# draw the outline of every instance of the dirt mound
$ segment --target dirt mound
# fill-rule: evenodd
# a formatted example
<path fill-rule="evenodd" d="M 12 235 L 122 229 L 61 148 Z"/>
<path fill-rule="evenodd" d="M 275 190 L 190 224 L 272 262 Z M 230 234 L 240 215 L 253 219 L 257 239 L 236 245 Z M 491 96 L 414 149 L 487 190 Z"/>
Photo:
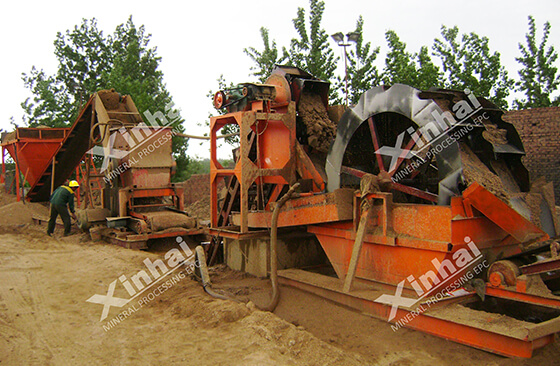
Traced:
<path fill-rule="evenodd" d="M 33 215 L 36 215 L 48 218 L 49 214 L 49 207 L 40 203 L 21 202 L 15 202 L 2 206 L 2 214 L 0 217 L 0 225 L 16 225 L 31 224 Z"/>
<path fill-rule="evenodd" d="M 297 364 L 316 365 L 354 365 L 367 364 L 366 360 L 355 354 L 350 353 L 330 345 L 320 340 L 305 330 L 303 328 L 287 322 L 279 318 L 274 314 L 257 310 L 252 312 L 238 322 L 243 326 L 253 330 L 254 334 L 265 340 L 282 355 L 287 356 L 286 361 L 290 363 L 295 361 Z"/>
<path fill-rule="evenodd" d="M 320 95 L 304 92 L 300 99 L 298 110 L 300 116 L 307 129 L 308 139 L 308 144 L 315 149 L 324 153 L 328 152 L 330 146 L 336 135 L 336 124 L 329 119 L 327 111 L 321 99 Z"/>
<path fill-rule="evenodd" d="M 4 184 L 0 184 L 0 208 L 1 212 L 0 217 L 0 225 L 18 225 L 33 224 L 32 218 L 34 215 L 48 218 L 49 214 L 49 208 L 48 203 L 41 203 L 16 201 L 16 196 L 8 193 L 4 189 Z"/>
<path fill-rule="evenodd" d="M 555 211 L 554 204 L 553 187 L 542 178 L 537 179 L 533 182 L 529 192 L 521 192 L 510 170 L 503 161 L 492 161 L 491 166 L 497 174 L 490 170 L 468 146 L 464 144 L 460 144 L 460 149 L 463 166 L 463 173 L 467 186 L 476 182 L 485 188 L 504 202 L 515 209 L 527 219 L 538 227 L 543 228 L 543 224 L 541 221 L 541 205 L 543 201 L 548 205 L 551 213 Z M 560 222 L 555 218 L 553 218 L 555 227 L 560 227 Z"/>
<path fill-rule="evenodd" d="M 193 282 L 183 282 L 182 297 L 163 301 L 158 304 L 158 311 L 168 311 L 177 322 L 187 320 L 191 322 L 193 328 L 203 333 L 222 334 L 221 341 L 221 346 L 230 356 L 225 364 L 240 365 L 349 365 L 368 364 L 363 358 L 351 352 L 346 352 L 322 341 L 304 329 L 279 318 L 274 314 L 258 310 L 252 302 L 246 304 L 232 301 L 225 301 L 213 299 L 200 290 L 199 285 Z M 217 354 L 211 352 L 205 362 L 210 365 L 213 357 L 219 364 L 226 359 L 216 358 Z M 243 344 L 240 348 L 234 347 L 238 344 Z"/>
<path fill-rule="evenodd" d="M 4 183 L 0 184 L 0 207 L 6 205 L 10 203 L 16 202 L 16 196 L 8 193 L 6 192 Z"/>
<path fill-rule="evenodd" d="M 194 217 L 200 220 L 210 220 L 210 196 L 206 196 L 201 199 L 187 206 L 185 210 L 189 216 Z"/>

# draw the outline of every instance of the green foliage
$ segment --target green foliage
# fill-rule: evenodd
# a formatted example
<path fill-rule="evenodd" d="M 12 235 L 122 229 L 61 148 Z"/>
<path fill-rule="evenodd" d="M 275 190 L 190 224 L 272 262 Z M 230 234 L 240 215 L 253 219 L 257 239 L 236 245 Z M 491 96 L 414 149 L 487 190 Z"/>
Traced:
<path fill-rule="evenodd" d="M 526 46 L 519 43 L 519 49 L 522 56 L 515 58 L 523 67 L 518 71 L 520 80 L 516 82 L 517 90 L 525 94 L 525 98 L 515 100 L 514 105 L 520 109 L 556 106 L 560 105 L 560 97 L 551 100 L 551 93 L 557 90 L 560 83 L 560 75 L 557 75 L 557 67 L 554 66 L 559 54 L 555 51 L 553 46 L 546 47 L 550 31 L 551 26 L 549 22 L 544 23 L 542 39 L 537 46 L 535 19 L 529 15 L 529 31 L 526 35 Z"/>
<path fill-rule="evenodd" d="M 354 31 L 358 36 L 355 46 L 355 51 L 352 46 L 347 54 L 348 67 L 347 65 L 348 85 L 349 93 L 348 98 L 349 104 L 356 104 L 362 94 L 374 86 L 379 84 L 380 80 L 380 75 L 374 63 L 379 53 L 380 47 L 373 48 L 370 42 L 365 42 L 363 38 L 363 28 L 364 22 L 361 15 L 358 20 Z M 345 78 L 337 77 L 336 88 L 342 91 L 343 96 L 345 93 Z M 342 104 L 341 98 L 335 102 L 338 104 Z"/>
<path fill-rule="evenodd" d="M 55 54 L 58 61 L 58 70 L 56 76 L 57 83 L 61 84 L 66 88 L 65 92 L 70 95 L 75 102 L 74 108 L 79 109 L 82 103 L 86 101 L 91 94 L 104 86 L 104 79 L 99 77 L 102 73 L 110 68 L 113 63 L 113 53 L 102 31 L 97 28 L 97 20 L 94 18 L 90 20 L 83 19 L 81 25 L 76 25 L 72 31 L 68 30 L 63 34 L 59 31 L 54 42 L 55 50 Z"/>
<path fill-rule="evenodd" d="M 155 47 L 149 49 L 150 34 L 146 34 L 144 26 L 136 27 L 130 17 L 127 22 L 118 26 L 112 36 L 108 39 L 113 55 L 113 61 L 111 67 L 104 69 L 102 75 L 105 87 L 113 88 L 121 94 L 128 94 L 132 96 L 139 111 L 149 110 L 153 112 L 158 111 L 164 111 L 167 105 L 171 102 L 171 98 L 165 87 L 162 71 L 158 69 L 161 57 L 157 56 L 157 51 Z"/>
<path fill-rule="evenodd" d="M 102 85 L 100 74 L 112 64 L 112 56 L 102 32 L 98 30 L 96 19 L 88 20 L 83 19 L 82 24 L 64 33 L 58 32 L 54 41 L 55 55 L 58 61 L 58 72 L 54 75 L 46 75 L 44 71 L 33 67 L 29 74 L 24 73 L 22 77 L 24 84 L 33 94 L 33 98 L 28 98 L 21 104 L 25 112 L 24 123 L 32 127 L 43 125 L 54 127 L 61 127 L 68 126 L 76 117 L 83 102 Z"/>
<path fill-rule="evenodd" d="M 414 60 L 414 55 L 406 51 L 406 44 L 400 40 L 396 33 L 392 30 L 388 30 L 385 35 L 389 49 L 385 59 L 385 66 L 382 77 L 385 84 L 390 85 L 400 83 L 412 86 L 415 86 L 416 76 L 416 66 Z"/>
<path fill-rule="evenodd" d="M 460 34 L 458 27 L 441 26 L 441 38 L 436 38 L 431 48 L 423 46 L 415 53 L 407 52 L 406 46 L 392 29 L 385 33 L 388 48 L 383 69 L 381 73 L 374 64 L 379 54 L 379 49 L 363 39 L 363 19 L 360 15 L 355 31 L 359 36 L 355 50 L 353 45 L 347 46 L 349 103 L 356 103 L 361 95 L 370 88 L 381 83 L 389 84 L 402 83 L 426 90 L 431 88 L 470 89 L 475 95 L 487 98 L 502 108 L 508 108 L 507 100 L 514 87 L 525 94 L 525 98 L 515 100 L 515 105 L 520 108 L 560 105 L 560 97 L 551 97 L 560 84 L 560 76 L 555 65 L 558 55 L 552 46 L 546 47 L 550 31 L 550 23 L 546 22 L 540 44 L 536 39 L 535 20 L 529 16 L 529 31 L 526 36 L 526 45 L 518 44 L 522 55 L 515 59 L 524 66 L 519 72 L 520 79 L 516 82 L 511 78 L 502 63 L 500 53 L 490 49 L 488 38 L 472 33 Z M 292 39 L 288 50 L 283 46 L 281 56 L 275 41 L 270 41 L 268 29 L 264 27 L 260 30 L 264 48 L 260 51 L 252 47 L 243 49 L 255 64 L 250 70 L 263 82 L 267 78 L 275 64 L 287 60 L 288 64 L 298 67 L 321 79 L 331 82 L 330 102 L 338 104 L 343 102 L 345 90 L 345 76 L 334 75 L 340 58 L 336 57 L 328 42 L 328 36 L 321 26 L 325 5 L 322 0 L 310 0 L 309 16 L 304 8 L 299 8 L 293 22 L 297 37 Z"/>
<path fill-rule="evenodd" d="M 261 52 L 253 47 L 244 48 L 244 51 L 256 65 L 251 67 L 252 75 L 257 76 L 260 82 L 264 83 L 271 74 L 276 64 L 282 64 L 288 57 L 285 49 L 282 50 L 282 55 L 279 55 L 278 48 L 274 39 L 270 44 L 269 35 L 269 31 L 266 27 L 261 27 L 260 30 L 264 48 Z"/>
<path fill-rule="evenodd" d="M 406 51 L 406 45 L 393 30 L 386 31 L 386 39 L 388 44 L 389 50 L 386 56 L 382 78 L 384 83 L 388 85 L 392 85 L 398 83 L 409 85 L 422 90 L 428 89 L 432 87 L 440 87 L 442 83 L 442 75 L 440 69 L 432 61 L 427 47 L 423 46 L 418 53 L 412 54 Z"/>
<path fill-rule="evenodd" d="M 54 42 L 55 52 L 58 62 L 58 69 L 55 75 L 50 76 L 33 67 L 30 73 L 22 75 L 24 83 L 34 96 L 21 104 L 26 113 L 24 121 L 29 126 L 43 125 L 57 127 L 69 126 L 77 116 L 81 107 L 88 99 L 90 95 L 99 90 L 113 88 L 121 94 L 131 95 L 145 122 L 150 125 L 149 116 L 160 112 L 167 117 L 170 124 L 178 132 L 184 132 L 183 121 L 178 110 L 173 108 L 173 102 L 163 80 L 163 74 L 159 67 L 161 59 L 157 54 L 156 48 L 149 45 L 151 35 L 146 33 L 144 26 L 136 27 L 131 16 L 126 23 L 117 26 L 113 34 L 106 37 L 98 28 L 96 19 L 82 20 L 82 24 L 64 33 L 58 33 Z M 188 140 L 178 137 L 173 137 L 173 154 L 177 164 L 177 173 L 173 178 L 174 182 L 183 178 L 190 160 L 186 154 Z"/>
<path fill-rule="evenodd" d="M 334 78 L 334 73 L 337 67 L 338 57 L 335 58 L 334 53 L 328 42 L 328 35 L 325 30 L 320 27 L 325 7 L 324 1 L 310 0 L 309 25 L 309 30 L 306 25 L 305 12 L 305 8 L 298 8 L 297 16 L 293 20 L 294 26 L 299 38 L 292 38 L 289 51 L 284 50 L 288 55 L 290 64 L 306 71 L 317 78 L 328 81 Z M 331 99 L 336 98 L 336 90 L 333 88 L 330 95 Z"/>
<path fill-rule="evenodd" d="M 427 46 L 422 46 L 419 52 L 415 55 L 417 63 L 417 81 L 415 85 L 418 89 L 427 90 L 433 87 L 440 87 L 444 84 L 443 79 L 443 75 L 439 67 L 434 64 L 429 54 L 429 50 Z"/>
<path fill-rule="evenodd" d="M 32 91 L 33 97 L 25 100 L 21 105 L 25 112 L 24 119 L 24 123 L 31 127 L 35 127 L 39 125 L 44 125 L 52 127 L 66 127 L 69 121 L 73 119 L 76 112 L 74 111 L 73 100 L 65 90 L 63 85 L 56 80 L 56 77 L 46 75 L 43 70 L 38 70 L 33 66 L 29 74 L 23 74 L 22 78 L 26 87 Z"/>
<path fill-rule="evenodd" d="M 191 176 L 195 174 L 210 174 L 210 159 L 206 158 L 204 159 L 195 159 L 191 160 L 189 166 L 187 180 Z M 233 169 L 234 167 L 234 163 L 232 159 L 218 159 L 218 161 L 223 167 Z"/>
<path fill-rule="evenodd" d="M 458 27 L 448 28 L 443 25 L 441 33 L 444 40 L 436 39 L 433 46 L 434 54 L 439 56 L 443 65 L 444 79 L 447 80 L 445 87 L 463 90 L 468 88 L 477 96 L 487 98 L 502 108 L 507 108 L 507 98 L 513 86 L 514 82 L 508 75 L 500 60 L 500 53 L 490 51 L 488 38 L 479 36 L 473 32 L 462 35 L 460 40 L 458 39 L 459 33 Z"/>

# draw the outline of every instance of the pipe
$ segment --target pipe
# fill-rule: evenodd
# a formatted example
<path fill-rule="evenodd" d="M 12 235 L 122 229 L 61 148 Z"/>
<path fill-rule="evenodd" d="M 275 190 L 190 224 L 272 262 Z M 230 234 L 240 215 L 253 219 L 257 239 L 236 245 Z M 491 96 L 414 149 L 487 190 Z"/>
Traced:
<path fill-rule="evenodd" d="M 24 188 L 25 181 L 21 182 L 21 196 L 20 193 L 20 166 L 17 151 L 18 151 L 17 144 L 14 144 L 14 151 L 16 167 L 15 172 L 18 176 L 15 176 L 17 184 L 16 185 L 16 196 L 17 198 L 22 200 L 24 205 L 25 205 L 25 201 Z"/>
<path fill-rule="evenodd" d="M 202 281 L 203 287 L 206 293 L 215 298 L 226 300 L 231 300 L 238 301 L 221 294 L 216 293 L 211 287 L 211 283 L 206 262 L 206 258 L 203 247 L 199 245 L 195 249 L 199 265 Z"/>
<path fill-rule="evenodd" d="M 273 211 L 271 227 L 270 242 L 271 251 L 270 252 L 270 258 L 271 268 L 270 275 L 272 287 L 272 296 L 268 305 L 259 309 L 272 312 L 273 312 L 278 304 L 280 296 L 277 272 L 277 226 L 279 213 L 281 208 L 291 197 L 295 191 L 300 185 L 299 183 L 295 183 L 281 199 L 276 204 Z"/>
<path fill-rule="evenodd" d="M 173 135 L 180 137 L 194 139 L 205 140 L 209 140 L 212 138 L 209 136 L 198 136 L 181 133 L 176 133 Z M 237 133 L 233 133 L 222 135 L 220 135 L 216 136 L 216 139 L 225 138 L 236 136 L 240 135 L 239 134 L 239 132 L 235 132 Z"/>
<path fill-rule="evenodd" d="M 107 130 L 104 131 L 103 135 L 101 135 L 101 130 L 98 126 L 112 126 L 111 122 L 117 123 L 121 125 L 121 129 L 123 127 L 129 129 L 127 128 L 132 128 L 136 126 L 137 125 L 128 124 L 121 121 L 117 119 L 110 119 L 106 122 L 100 122 L 96 123 L 91 127 L 90 134 L 90 140 L 95 146 L 104 140 L 106 136 Z M 97 128 L 99 128 L 100 134 L 100 138 L 98 139 L 94 139 L 94 135 L 96 127 Z"/>

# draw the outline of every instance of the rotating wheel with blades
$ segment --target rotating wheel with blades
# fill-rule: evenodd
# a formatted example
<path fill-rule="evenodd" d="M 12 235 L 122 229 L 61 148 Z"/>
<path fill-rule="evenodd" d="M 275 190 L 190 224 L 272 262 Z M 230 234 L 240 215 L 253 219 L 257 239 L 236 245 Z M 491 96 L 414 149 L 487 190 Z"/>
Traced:
<path fill-rule="evenodd" d="M 327 157 L 326 168 L 329 192 L 341 187 L 359 187 L 360 179 L 365 173 L 377 175 L 393 193 L 395 203 L 426 203 L 449 204 L 452 196 L 460 195 L 466 184 L 463 172 L 465 168 L 461 151 L 468 149 L 492 169 L 495 160 L 508 161 L 508 166 L 522 191 L 528 190 L 528 177 L 521 161 L 523 150 L 519 137 L 513 126 L 501 120 L 502 111 L 488 101 L 462 92 L 438 89 L 424 92 L 403 84 L 396 84 L 390 87 L 376 87 L 363 94 L 356 106 L 346 111 L 338 124 L 337 135 Z M 509 141 L 506 145 L 494 145 L 482 137 L 486 126 L 476 120 L 484 113 L 490 116 L 492 122 L 507 130 Z M 474 111 L 465 118 L 459 118 L 462 114 L 457 112 L 457 106 L 470 108 Z M 449 116 L 450 112 L 455 121 L 443 126 L 444 119 L 437 121 L 435 116 Z"/>

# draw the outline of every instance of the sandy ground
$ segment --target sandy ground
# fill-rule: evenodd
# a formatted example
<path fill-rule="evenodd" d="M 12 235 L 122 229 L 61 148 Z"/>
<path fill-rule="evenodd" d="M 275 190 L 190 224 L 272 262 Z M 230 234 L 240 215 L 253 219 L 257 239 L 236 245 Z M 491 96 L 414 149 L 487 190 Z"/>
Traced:
<path fill-rule="evenodd" d="M 235 302 L 214 299 L 205 294 L 198 283 L 189 277 L 185 277 L 145 305 L 135 305 L 136 310 L 108 331 L 102 327 L 123 309 L 112 307 L 108 318 L 100 322 L 102 305 L 85 301 L 95 294 L 105 295 L 110 283 L 122 275 L 132 275 L 145 268 L 142 261 L 147 258 L 153 261 L 162 258 L 161 254 L 129 250 L 109 245 L 89 242 L 80 233 L 66 238 L 49 238 L 43 232 L 42 227 L 25 226 L 0 227 L 0 359 L 2 365 L 86 365 L 131 365 L 186 364 L 217 365 L 315 365 L 362 364 L 368 361 L 353 353 L 349 353 L 318 339 L 308 332 L 271 314 Z M 127 297 L 121 288 L 115 291 L 114 296 Z"/>
<path fill-rule="evenodd" d="M 403 366 L 414 365 L 427 366 L 436 365 L 457 366 L 488 365 L 498 366 L 515 365 L 560 365 L 560 344 L 558 339 L 551 345 L 535 351 L 532 359 L 510 359 L 452 342 L 420 332 L 402 328 L 395 333 L 387 323 L 338 305 L 326 300 L 293 288 L 282 287 L 280 303 L 275 311 L 276 315 L 293 324 L 302 327 L 322 340 L 345 351 L 360 354 L 369 364 Z M 257 304 L 266 304 L 269 298 L 269 280 L 260 279 L 216 267 L 213 274 L 213 287 L 229 294 L 237 294 L 236 298 L 253 301 Z"/>
<path fill-rule="evenodd" d="M 117 278 L 124 275 L 128 278 L 146 268 L 144 261 L 162 259 L 171 247 L 169 243 L 143 251 L 129 250 L 107 244 L 91 242 L 87 236 L 78 233 L 66 238 L 57 236 L 51 238 L 44 234 L 45 228 L 27 223 L 7 224 L 6 210 L 0 211 L 0 263 L 0 365 L 134 365 L 187 364 L 212 365 L 363 365 L 560 365 L 560 349 L 558 341 L 536 352 L 531 360 L 508 359 L 404 328 L 394 333 L 388 324 L 294 289 L 283 287 L 280 303 L 274 314 L 257 310 L 252 303 L 263 304 L 267 302 L 270 290 L 269 281 L 230 270 L 221 265 L 210 269 L 215 288 L 233 295 L 239 300 L 252 302 L 248 304 L 215 299 L 207 295 L 196 280 L 187 275 L 182 278 L 177 271 L 172 275 L 178 280 L 156 294 L 155 287 L 142 294 L 154 293 L 152 299 L 141 305 L 136 300 L 121 308 L 111 307 L 106 320 L 100 321 L 103 305 L 85 301 L 96 294 L 105 296 L 112 282 L 117 281 L 114 297 L 130 298 Z M 107 324 L 120 313 L 123 320 L 110 328 Z M 20 211 L 21 219 L 27 221 L 27 213 Z M 12 204 L 9 213 L 18 207 Z"/>

